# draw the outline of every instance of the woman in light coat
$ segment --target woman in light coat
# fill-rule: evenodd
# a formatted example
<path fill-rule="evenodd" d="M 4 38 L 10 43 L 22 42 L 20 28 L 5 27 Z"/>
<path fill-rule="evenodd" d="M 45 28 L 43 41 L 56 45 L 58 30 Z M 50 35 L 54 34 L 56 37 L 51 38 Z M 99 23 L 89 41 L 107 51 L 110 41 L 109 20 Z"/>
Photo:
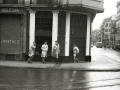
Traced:
<path fill-rule="evenodd" d="M 59 43 L 56 41 L 55 40 L 55 44 L 53 48 L 53 57 L 55 57 L 58 64 L 59 61 L 57 60 L 59 59 L 60 47 Z"/>
<path fill-rule="evenodd" d="M 42 60 L 43 63 L 47 63 L 45 62 L 45 58 L 47 57 L 48 46 L 46 41 L 42 46 L 41 48 L 42 52 L 41 54 Z"/>

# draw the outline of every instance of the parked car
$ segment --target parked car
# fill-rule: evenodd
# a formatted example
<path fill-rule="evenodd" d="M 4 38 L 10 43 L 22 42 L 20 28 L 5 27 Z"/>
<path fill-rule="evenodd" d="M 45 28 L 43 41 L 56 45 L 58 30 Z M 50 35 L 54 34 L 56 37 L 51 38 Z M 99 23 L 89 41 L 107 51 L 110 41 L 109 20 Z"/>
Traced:
<path fill-rule="evenodd" d="M 96 42 L 96 47 L 98 48 L 102 48 L 103 46 L 102 42 Z"/>

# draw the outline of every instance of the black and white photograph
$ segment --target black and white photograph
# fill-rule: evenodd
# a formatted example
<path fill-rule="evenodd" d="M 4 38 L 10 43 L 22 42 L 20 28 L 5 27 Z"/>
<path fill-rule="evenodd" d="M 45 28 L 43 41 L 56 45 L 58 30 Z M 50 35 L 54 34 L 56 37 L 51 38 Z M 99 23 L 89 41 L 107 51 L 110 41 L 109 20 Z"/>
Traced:
<path fill-rule="evenodd" d="M 120 0 L 0 0 L 0 90 L 120 90 Z"/>

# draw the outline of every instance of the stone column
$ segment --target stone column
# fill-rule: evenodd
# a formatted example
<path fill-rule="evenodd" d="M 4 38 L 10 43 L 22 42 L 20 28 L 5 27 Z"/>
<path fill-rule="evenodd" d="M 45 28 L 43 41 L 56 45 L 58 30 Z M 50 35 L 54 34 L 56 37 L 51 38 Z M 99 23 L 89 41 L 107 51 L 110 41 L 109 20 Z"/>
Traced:
<path fill-rule="evenodd" d="M 52 30 L 52 49 L 55 44 L 55 41 L 59 40 L 58 39 L 58 13 L 60 12 L 56 11 L 52 11 L 53 15 Z"/>
<path fill-rule="evenodd" d="M 35 41 L 35 15 L 36 11 L 29 10 L 31 11 L 29 11 L 30 15 L 30 21 L 29 34 L 29 48 L 30 48 L 32 44 L 33 46 L 33 42 Z"/>
<path fill-rule="evenodd" d="M 91 46 L 90 48 L 90 37 L 91 25 L 91 19 L 90 21 L 91 18 L 89 14 L 87 17 L 87 28 L 86 41 L 86 56 L 85 60 L 87 61 L 91 61 L 90 50 Z"/>
<path fill-rule="evenodd" d="M 70 44 L 70 12 L 66 12 L 66 27 L 65 40 L 65 56 L 69 56 L 69 52 Z"/>

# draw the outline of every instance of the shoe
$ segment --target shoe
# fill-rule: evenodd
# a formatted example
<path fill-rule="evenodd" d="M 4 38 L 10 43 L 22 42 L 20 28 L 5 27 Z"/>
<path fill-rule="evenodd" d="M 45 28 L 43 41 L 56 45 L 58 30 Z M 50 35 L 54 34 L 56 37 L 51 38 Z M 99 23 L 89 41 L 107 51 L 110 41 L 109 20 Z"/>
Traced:
<path fill-rule="evenodd" d="M 78 58 L 77 60 L 77 64 L 79 62 Z"/>
<path fill-rule="evenodd" d="M 43 64 L 46 64 L 46 62 L 43 62 Z"/>
<path fill-rule="evenodd" d="M 28 63 L 32 63 L 32 61 L 28 61 Z"/>

